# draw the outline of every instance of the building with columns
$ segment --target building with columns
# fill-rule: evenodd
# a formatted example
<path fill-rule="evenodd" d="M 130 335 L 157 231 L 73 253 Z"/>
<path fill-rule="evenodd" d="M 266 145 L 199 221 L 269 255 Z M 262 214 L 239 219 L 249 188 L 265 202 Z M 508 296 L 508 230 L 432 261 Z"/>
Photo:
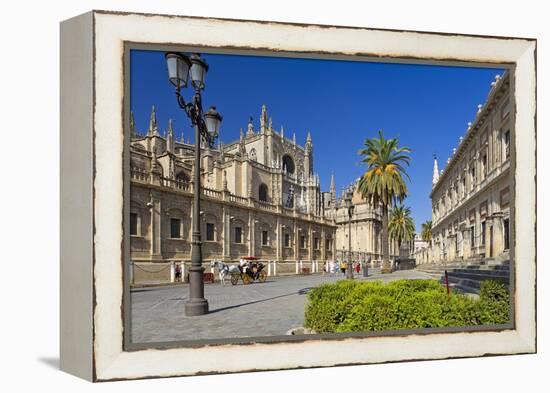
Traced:
<path fill-rule="evenodd" d="M 336 260 L 349 260 L 350 250 L 350 236 L 351 238 L 351 260 L 355 262 L 370 262 L 377 265 L 381 263 L 382 257 L 382 213 L 381 208 L 376 208 L 362 198 L 358 189 L 358 178 L 350 187 L 353 191 L 351 202 L 353 206 L 352 214 L 350 218 L 343 193 L 339 198 L 336 194 L 334 184 L 334 176 L 332 176 L 330 191 L 323 193 L 323 199 L 326 217 L 332 218 L 337 226 L 336 235 Z M 396 242 L 390 242 L 390 258 L 394 259 L 398 252 Z"/>
<path fill-rule="evenodd" d="M 266 263 L 269 275 L 300 273 L 304 267 L 313 272 L 322 270 L 324 262 L 335 258 L 337 225 L 334 217 L 325 213 L 319 178 L 314 171 L 313 140 L 309 132 L 304 147 L 297 144 L 295 134 L 289 139 L 281 126 L 279 133 L 274 130 L 272 119 L 268 117 L 267 108 L 262 106 L 258 130 L 250 118 L 246 131 L 241 130 L 239 140 L 212 148 L 201 145 L 201 182 L 203 193 L 201 201 L 202 254 L 207 272 L 211 271 L 208 263 L 214 259 L 236 264 L 242 256 L 256 256 Z M 173 280 L 176 266 L 181 266 L 184 274 L 190 260 L 193 187 L 192 178 L 195 146 L 184 139 L 176 140 L 171 120 L 163 136 L 159 131 L 154 107 L 146 133 L 138 132 L 132 115 L 130 123 L 130 202 L 127 228 L 130 236 L 130 254 L 133 267 L 132 282 Z"/>
<path fill-rule="evenodd" d="M 510 218 L 511 193 L 513 176 L 510 169 L 513 129 L 513 94 L 510 89 L 510 77 L 507 71 L 503 76 L 497 76 L 492 84 L 485 104 L 479 104 L 474 122 L 469 123 L 464 137 L 460 137 L 459 143 L 447 160 L 445 167 L 439 172 L 437 158 L 434 156 L 433 188 L 430 196 L 432 201 L 432 244 L 415 252 L 417 263 L 441 263 L 481 259 L 502 261 L 509 260 L 510 242 L 513 224 Z"/>

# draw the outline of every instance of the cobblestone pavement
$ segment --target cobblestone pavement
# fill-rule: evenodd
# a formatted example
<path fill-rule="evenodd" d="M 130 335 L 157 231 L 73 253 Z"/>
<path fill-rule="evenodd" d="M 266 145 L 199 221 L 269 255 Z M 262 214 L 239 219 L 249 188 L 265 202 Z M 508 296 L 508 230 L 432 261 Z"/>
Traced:
<path fill-rule="evenodd" d="M 165 287 L 134 289 L 131 294 L 132 320 L 132 341 L 136 343 L 159 342 L 187 340 L 285 335 L 288 330 L 303 325 L 305 304 L 307 300 L 306 294 L 312 288 L 324 282 L 333 282 L 343 279 L 343 275 L 322 275 L 271 277 L 264 283 L 255 283 L 248 285 L 239 284 L 233 287 L 229 282 L 224 286 L 217 283 L 205 285 L 205 297 L 209 300 L 210 314 L 190 318 L 184 315 L 184 304 L 188 295 L 188 285 Z M 368 279 L 356 274 L 356 279 L 365 280 L 427 279 L 431 277 L 425 273 L 414 271 L 400 271 L 384 275 L 380 274 L 378 269 L 370 269 Z"/>

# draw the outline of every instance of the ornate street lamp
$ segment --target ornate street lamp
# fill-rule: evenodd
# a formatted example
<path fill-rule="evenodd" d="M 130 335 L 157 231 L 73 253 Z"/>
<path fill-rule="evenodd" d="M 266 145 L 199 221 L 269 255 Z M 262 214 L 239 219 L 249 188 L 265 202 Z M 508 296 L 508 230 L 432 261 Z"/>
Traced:
<path fill-rule="evenodd" d="M 201 140 L 212 147 L 219 133 L 222 117 L 213 106 L 205 113 L 203 113 L 201 92 L 205 87 L 205 77 L 208 70 L 208 65 L 198 54 L 194 54 L 189 57 L 182 53 L 168 52 L 165 56 L 167 65 L 169 81 L 175 86 L 178 104 L 185 112 L 195 129 L 195 147 L 193 195 L 192 235 L 191 250 L 191 266 L 189 270 L 189 298 L 185 304 L 185 315 L 192 316 L 207 314 L 209 310 L 207 301 L 204 297 L 204 285 L 203 274 L 200 223 L 200 156 Z M 194 89 L 194 94 L 192 102 L 186 102 L 180 93 L 181 89 L 187 87 L 189 76 Z"/>
<path fill-rule="evenodd" d="M 353 188 L 350 186 L 347 190 L 344 198 L 345 204 L 348 211 L 348 219 L 349 233 L 348 240 L 349 244 L 348 251 L 349 251 L 348 264 L 346 271 L 346 279 L 353 279 L 353 270 L 352 263 L 351 258 L 352 260 L 351 235 L 351 219 L 353 215 L 354 210 L 354 206 L 352 203 L 353 192 Z"/>

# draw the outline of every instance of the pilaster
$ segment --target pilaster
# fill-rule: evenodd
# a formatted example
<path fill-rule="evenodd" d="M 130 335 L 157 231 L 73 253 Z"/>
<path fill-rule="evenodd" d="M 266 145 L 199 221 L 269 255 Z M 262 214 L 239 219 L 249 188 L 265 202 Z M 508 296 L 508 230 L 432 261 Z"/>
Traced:
<path fill-rule="evenodd" d="M 151 246 L 150 250 L 151 260 L 161 260 L 162 258 L 161 252 L 162 226 L 161 204 L 161 200 L 156 198 L 151 194 L 151 198 L 148 204 L 150 209 L 150 216 L 151 220 L 150 224 Z"/>

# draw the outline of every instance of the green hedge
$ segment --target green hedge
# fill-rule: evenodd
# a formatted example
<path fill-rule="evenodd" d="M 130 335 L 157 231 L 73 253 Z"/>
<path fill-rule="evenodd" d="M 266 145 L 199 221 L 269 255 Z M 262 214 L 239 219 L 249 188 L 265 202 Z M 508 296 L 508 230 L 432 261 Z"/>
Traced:
<path fill-rule="evenodd" d="M 482 282 L 479 300 L 464 295 L 453 293 L 448 296 L 444 287 L 434 280 L 399 280 L 384 284 L 378 281 L 365 282 L 345 280 L 332 284 L 324 284 L 308 292 L 308 303 L 305 314 L 305 326 L 319 333 L 371 331 L 477 325 L 507 323 L 509 319 L 509 295 L 506 286 L 499 282 L 489 280 Z"/>

